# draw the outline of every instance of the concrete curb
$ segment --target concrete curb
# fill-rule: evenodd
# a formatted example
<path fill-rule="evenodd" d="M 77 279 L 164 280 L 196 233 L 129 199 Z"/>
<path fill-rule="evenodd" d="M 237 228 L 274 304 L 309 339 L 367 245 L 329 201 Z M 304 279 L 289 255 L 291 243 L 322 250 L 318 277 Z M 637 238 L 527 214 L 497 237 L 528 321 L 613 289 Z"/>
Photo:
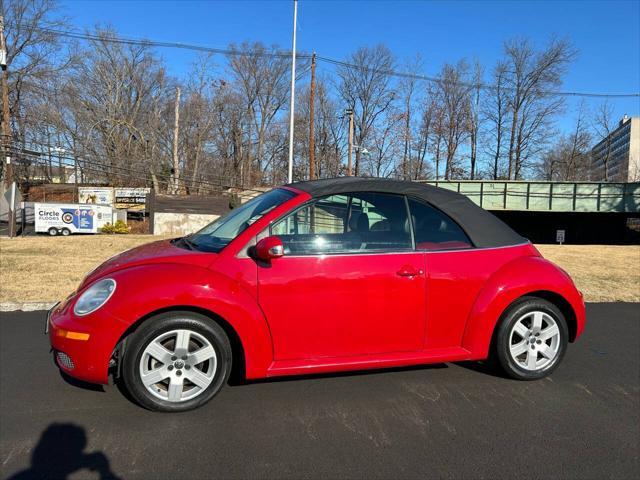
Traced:
<path fill-rule="evenodd" d="M 32 311 L 49 310 L 57 302 L 2 302 L 0 305 L 0 312 L 27 311 Z"/>

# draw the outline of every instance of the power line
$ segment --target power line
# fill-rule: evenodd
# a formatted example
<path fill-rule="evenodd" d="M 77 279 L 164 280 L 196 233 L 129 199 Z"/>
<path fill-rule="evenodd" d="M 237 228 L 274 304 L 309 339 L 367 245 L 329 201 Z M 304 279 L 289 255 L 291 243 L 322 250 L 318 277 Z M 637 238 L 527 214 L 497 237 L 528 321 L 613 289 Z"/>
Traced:
<path fill-rule="evenodd" d="M 133 45 L 151 47 L 174 48 L 211 53 L 252 57 L 264 57 L 287 58 L 291 57 L 291 53 L 284 51 L 244 51 L 238 50 L 217 48 L 179 42 L 172 42 L 152 40 L 127 38 L 86 33 L 81 33 L 41 27 L 34 29 L 43 33 L 47 33 L 63 37 L 77 39 L 113 43 L 118 44 Z M 302 53 L 295 56 L 302 59 L 311 58 L 311 55 Z"/>
<path fill-rule="evenodd" d="M 81 171 L 87 171 L 107 176 L 112 175 L 123 177 L 130 179 L 132 176 L 143 177 L 145 181 L 151 182 L 153 177 L 152 173 L 146 170 L 141 170 L 129 167 L 106 164 L 87 157 L 81 156 L 72 157 L 55 153 L 52 156 L 52 160 L 63 160 L 75 162 L 71 164 L 64 162 L 62 165 L 66 167 L 73 167 L 77 161 L 78 167 Z M 181 172 L 181 181 L 184 186 L 194 185 L 207 186 L 211 188 L 235 188 L 249 191 L 262 193 L 263 190 L 247 187 L 243 187 L 236 185 L 227 177 L 198 174 L 200 176 L 206 178 L 214 178 L 218 180 L 205 180 L 199 179 L 193 180 L 184 177 L 191 177 L 194 172 L 190 170 L 184 169 Z M 47 159 L 43 156 L 32 153 L 27 153 L 14 147 L 12 152 L 21 156 L 30 157 L 32 164 L 44 166 L 49 166 Z M 171 173 L 160 173 L 153 173 L 158 178 L 164 181 L 168 181 L 171 176 Z M 53 146 L 44 144 L 38 144 L 41 146 L 53 148 Z M 33 145 L 39 145 L 35 142 L 32 142 Z M 17 161 L 21 161 L 18 157 Z"/>
<path fill-rule="evenodd" d="M 418 74 L 399 72 L 393 70 L 383 69 L 376 69 L 364 66 L 357 65 L 325 57 L 317 56 L 318 60 L 341 67 L 355 69 L 366 72 L 411 79 L 426 81 L 443 85 L 449 84 L 460 85 L 469 88 L 479 88 L 485 90 L 496 90 L 498 87 L 488 84 L 464 82 L 448 82 L 438 78 Z M 541 94 L 547 96 L 568 96 L 594 98 L 635 98 L 640 97 L 640 92 L 636 93 L 600 93 L 582 92 L 560 91 L 542 91 Z M 507 91 L 514 91 L 513 88 L 502 86 L 500 90 Z"/>
<path fill-rule="evenodd" d="M 149 47 L 174 48 L 233 56 L 245 56 L 250 57 L 255 56 L 283 58 L 289 58 L 292 53 L 285 51 L 246 51 L 217 48 L 179 42 L 171 42 L 110 36 L 61 30 L 41 27 L 35 29 L 42 32 L 69 38 L 120 44 L 145 46 Z M 464 82 L 449 82 L 436 77 L 406 72 L 401 72 L 390 69 L 376 69 L 326 57 L 317 54 L 316 60 L 335 66 L 396 77 L 426 81 L 431 83 L 460 85 L 469 88 L 479 88 L 485 90 L 494 90 L 498 88 L 489 84 Z M 630 93 L 609 93 L 566 91 L 542 91 L 542 95 L 549 96 L 580 97 L 589 98 L 640 98 L 640 92 Z M 311 59 L 312 55 L 304 53 L 296 53 L 296 59 Z M 507 91 L 514 89 L 500 87 Z"/>

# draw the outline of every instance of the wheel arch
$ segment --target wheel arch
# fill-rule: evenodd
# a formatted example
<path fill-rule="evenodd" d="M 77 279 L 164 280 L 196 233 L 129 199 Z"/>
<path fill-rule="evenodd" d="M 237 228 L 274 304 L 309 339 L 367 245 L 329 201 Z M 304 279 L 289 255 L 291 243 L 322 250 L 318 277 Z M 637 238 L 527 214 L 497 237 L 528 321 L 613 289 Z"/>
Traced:
<path fill-rule="evenodd" d="M 516 302 L 524 297 L 531 296 L 544 299 L 555 305 L 564 314 L 569 330 L 569 339 L 572 343 L 578 338 L 584 327 L 585 317 L 584 304 L 581 296 L 568 275 L 558 267 L 541 257 L 521 257 L 507 264 L 492 276 L 479 293 L 470 312 L 463 337 L 462 346 L 469 351 L 474 359 L 486 359 L 493 342 L 496 328 L 504 317 L 505 312 Z"/>
<path fill-rule="evenodd" d="M 569 342 L 574 342 L 576 337 L 577 327 L 577 319 L 575 311 L 569 302 L 562 296 L 555 292 L 547 290 L 537 290 L 522 295 L 514 299 L 504 308 L 493 327 L 489 349 L 492 350 L 494 349 L 498 329 L 501 323 L 510 309 L 519 302 L 529 298 L 537 298 L 545 300 L 558 308 L 565 318 L 569 332 Z"/>
<path fill-rule="evenodd" d="M 575 310 L 567 300 L 561 295 L 556 292 L 547 290 L 539 290 L 528 293 L 520 298 L 527 297 L 537 297 L 545 300 L 556 306 L 564 316 L 566 321 L 569 332 L 569 342 L 575 342 L 577 331 L 577 316 Z M 494 329 L 497 327 L 497 323 Z"/>
<path fill-rule="evenodd" d="M 213 322 L 217 323 L 224 331 L 228 338 L 232 349 L 232 368 L 229 381 L 233 383 L 241 383 L 246 377 L 246 357 L 245 348 L 239 334 L 230 322 L 220 315 L 213 311 L 199 306 L 189 305 L 173 305 L 171 306 L 157 309 L 146 314 L 136 320 L 123 332 L 115 346 L 112 353 L 112 358 L 116 364 L 111 366 L 117 368 L 115 372 L 119 378 L 121 364 L 120 360 L 127 347 L 127 339 L 139 328 L 147 321 L 158 315 L 165 313 L 178 312 L 188 312 L 200 314 L 208 318 Z"/>

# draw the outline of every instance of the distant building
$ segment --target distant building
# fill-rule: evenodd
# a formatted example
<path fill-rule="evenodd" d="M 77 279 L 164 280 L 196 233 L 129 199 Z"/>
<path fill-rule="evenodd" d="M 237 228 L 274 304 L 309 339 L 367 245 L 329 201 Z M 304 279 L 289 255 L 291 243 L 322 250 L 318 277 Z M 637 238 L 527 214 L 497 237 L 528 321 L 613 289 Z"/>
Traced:
<path fill-rule="evenodd" d="M 42 182 L 47 183 L 53 183 L 57 184 L 62 183 L 75 183 L 75 171 L 74 167 L 66 165 L 62 166 L 57 166 L 55 165 L 49 166 L 42 164 L 37 164 L 29 167 L 29 177 L 31 182 L 38 183 Z"/>
<path fill-rule="evenodd" d="M 592 148 L 592 181 L 605 181 L 605 161 L 609 152 L 608 163 L 608 181 L 629 182 L 640 181 L 640 117 L 629 117 L 625 115 L 621 120 L 618 127 Z"/>

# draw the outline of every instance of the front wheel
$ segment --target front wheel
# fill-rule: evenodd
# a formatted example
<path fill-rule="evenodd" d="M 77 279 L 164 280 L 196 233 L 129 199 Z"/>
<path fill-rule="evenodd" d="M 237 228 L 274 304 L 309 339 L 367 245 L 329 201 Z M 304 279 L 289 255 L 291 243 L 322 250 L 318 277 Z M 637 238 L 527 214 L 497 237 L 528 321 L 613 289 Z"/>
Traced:
<path fill-rule="evenodd" d="M 227 380 L 231 369 L 231 349 L 229 341 L 223 329 L 207 317 L 191 312 L 169 312 L 147 320 L 129 339 L 123 357 L 122 376 L 126 389 L 139 404 L 151 410 L 176 412 L 190 410 L 201 406 L 217 394 Z"/>
<path fill-rule="evenodd" d="M 509 308 L 499 326 L 496 338 L 495 349 L 499 363 L 504 370 L 510 377 L 521 380 L 533 380 L 543 378 L 550 374 L 558 365 L 566 352 L 568 341 L 568 328 L 564 315 L 556 306 L 546 300 L 534 297 L 524 297 Z"/>

